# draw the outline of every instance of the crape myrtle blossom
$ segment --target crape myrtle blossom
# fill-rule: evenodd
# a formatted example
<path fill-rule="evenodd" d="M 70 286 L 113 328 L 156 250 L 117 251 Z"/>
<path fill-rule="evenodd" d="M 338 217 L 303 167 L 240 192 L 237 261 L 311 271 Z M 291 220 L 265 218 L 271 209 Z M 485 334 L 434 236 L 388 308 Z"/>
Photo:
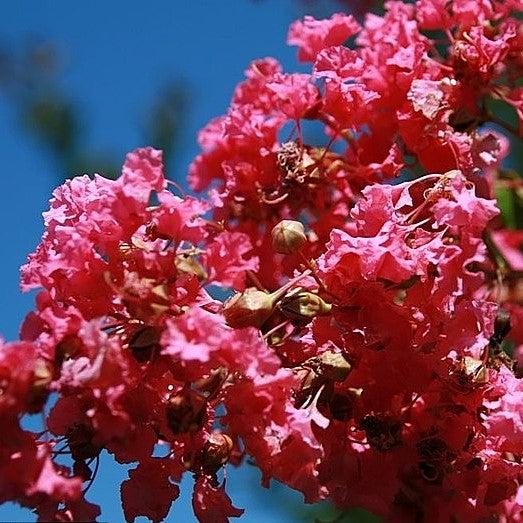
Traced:
<path fill-rule="evenodd" d="M 219 522 L 243 515 L 227 492 L 226 471 L 248 459 L 260 469 L 263 487 L 275 479 L 302 493 L 306 503 L 329 500 L 342 510 L 360 506 L 391 521 L 523 521 L 523 387 L 522 383 L 523 305 L 519 275 L 522 264 L 520 231 L 507 229 L 493 197 L 501 182 L 509 191 L 520 189 L 517 176 L 511 178 L 500 166 L 509 149 L 505 133 L 519 130 L 492 114 L 492 102 L 505 104 L 520 119 L 523 30 L 516 15 L 520 2 L 419 0 L 415 3 L 387 2 L 383 16 L 368 14 L 360 25 L 352 16 L 339 13 L 324 21 L 308 17 L 291 25 L 288 41 L 298 47 L 298 59 L 311 65 L 308 73 L 288 73 L 271 57 L 253 62 L 235 91 L 226 114 L 211 121 L 199 134 L 201 153 L 190 166 L 189 182 L 194 190 L 208 192 L 203 199 L 184 195 L 164 177 L 161 152 L 148 147 L 128 154 L 119 180 L 82 176 L 67 181 L 53 193 L 41 242 L 21 270 L 22 290 L 38 289 L 35 308 L 22 323 L 19 342 L 0 344 L 0 499 L 34 509 L 41 521 L 95 521 L 101 510 L 88 495 L 103 451 L 131 467 L 120 488 L 124 516 L 129 522 L 142 515 L 155 522 L 166 519 L 185 473 L 194 478 L 193 508 L 201 522 Z M 21 427 L 21 417 L 39 412 L 43 425 L 39 433 Z M 324 140 L 307 141 L 306 126 L 313 120 L 324 130 Z M 229 299 L 217 300 L 214 286 L 229 291 Z"/>

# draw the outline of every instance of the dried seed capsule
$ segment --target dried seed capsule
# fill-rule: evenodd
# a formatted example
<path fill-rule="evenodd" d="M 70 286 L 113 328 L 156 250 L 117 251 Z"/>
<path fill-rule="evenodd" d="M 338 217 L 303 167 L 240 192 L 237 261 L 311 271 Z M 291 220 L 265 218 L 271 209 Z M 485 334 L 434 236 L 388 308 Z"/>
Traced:
<path fill-rule="evenodd" d="M 387 451 L 401 444 L 402 440 L 401 436 L 402 428 L 402 422 L 390 415 L 367 415 L 360 421 L 360 428 L 365 431 L 368 442 L 371 448 L 381 451 Z"/>
<path fill-rule="evenodd" d="M 311 368 L 305 367 L 303 368 L 297 368 L 293 369 L 296 375 L 300 380 L 300 388 L 295 393 L 296 407 L 301 408 L 305 405 L 310 402 L 311 398 L 315 395 L 324 383 L 324 382 L 317 372 Z"/>
<path fill-rule="evenodd" d="M 445 475 L 450 471 L 456 458 L 455 454 L 451 451 L 444 440 L 436 436 L 431 436 L 421 439 L 416 445 L 420 462 L 418 464 L 421 475 L 426 481 L 433 483 L 440 483 Z"/>
<path fill-rule="evenodd" d="M 300 222 L 292 220 L 281 220 L 272 230 L 272 244 L 275 251 L 281 254 L 291 254 L 299 250 L 307 241 L 303 225 Z"/>
<path fill-rule="evenodd" d="M 451 373 L 452 383 L 459 392 L 468 393 L 487 384 L 488 382 L 488 370 L 482 361 L 468 356 L 466 356 L 458 361 Z"/>
<path fill-rule="evenodd" d="M 299 167 L 302 155 L 301 149 L 297 143 L 293 141 L 289 141 L 281 144 L 280 149 L 277 156 L 278 165 L 284 175 L 295 172 Z"/>

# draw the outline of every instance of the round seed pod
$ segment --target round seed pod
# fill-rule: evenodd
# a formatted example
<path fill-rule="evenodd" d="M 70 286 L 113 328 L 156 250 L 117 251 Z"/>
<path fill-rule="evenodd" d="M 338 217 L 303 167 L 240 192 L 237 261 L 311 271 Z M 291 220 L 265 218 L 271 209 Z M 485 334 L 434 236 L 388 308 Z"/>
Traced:
<path fill-rule="evenodd" d="M 233 443 L 231 439 L 228 435 L 220 433 L 215 433 L 210 435 L 208 440 L 205 445 L 201 457 L 201 465 L 203 470 L 208 474 L 215 474 L 219 468 L 226 464 L 229 459 L 233 447 Z"/>
<path fill-rule="evenodd" d="M 275 251 L 281 254 L 291 254 L 297 252 L 307 241 L 303 225 L 300 222 L 292 220 L 281 220 L 272 230 L 272 244 Z"/>

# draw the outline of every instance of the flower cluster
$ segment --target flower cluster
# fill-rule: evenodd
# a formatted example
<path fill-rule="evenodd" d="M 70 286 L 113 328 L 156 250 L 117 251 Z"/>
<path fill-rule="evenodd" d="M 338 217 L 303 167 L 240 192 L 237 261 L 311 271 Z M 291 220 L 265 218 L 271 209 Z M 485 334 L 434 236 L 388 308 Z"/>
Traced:
<path fill-rule="evenodd" d="M 200 132 L 201 153 L 190 166 L 189 181 L 194 191 L 208 190 L 208 200 L 179 195 L 164 177 L 161 153 L 148 147 L 129 153 L 118 181 L 85 176 L 72 179 L 56 190 L 46 214 L 44 239 L 22 268 L 22 289 L 39 289 L 35 308 L 22 323 L 21 341 L 0 346 L 0 501 L 13 500 L 36 511 L 41 520 L 95 520 L 101 510 L 84 496 L 95 477 L 101 451 L 110 453 L 118 463 L 135 463 L 120 490 L 126 520 L 142 516 L 158 522 L 167 516 L 184 473 L 194 477 L 193 508 L 200 522 L 221 522 L 242 514 L 225 492 L 224 469 L 249 457 L 261 471 L 264 486 L 273 478 L 303 493 L 306 503 L 328 499 L 340 508 L 362 507 L 391 521 L 523 521 L 523 385 L 517 351 L 507 352 L 507 347 L 523 345 L 523 309 L 519 279 L 523 266 L 521 232 L 505 228 L 493 195 L 501 182 L 511 195 L 521 189 L 518 177 L 501 169 L 509 141 L 499 130 L 519 133 L 523 127 L 523 26 L 516 15 L 521 1 L 418 0 L 415 4 L 387 1 L 384 16 L 368 14 L 363 25 L 341 12 L 324 21 L 308 17 L 291 25 L 288 42 L 298 47 L 298 59 L 313 64 L 311 73 L 286 73 L 272 57 L 253 62 L 236 89 L 226 115 L 213 120 Z M 520 131 L 494 115 L 493 104 L 506 104 L 520 120 Z M 21 427 L 22 415 L 42 412 L 42 432 Z"/>

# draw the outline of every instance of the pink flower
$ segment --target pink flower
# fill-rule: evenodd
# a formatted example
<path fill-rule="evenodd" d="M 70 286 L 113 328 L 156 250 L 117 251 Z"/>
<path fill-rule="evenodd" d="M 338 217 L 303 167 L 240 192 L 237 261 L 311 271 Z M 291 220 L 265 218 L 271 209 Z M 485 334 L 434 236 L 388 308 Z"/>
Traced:
<path fill-rule="evenodd" d="M 165 520 L 186 472 L 194 479 L 193 509 L 199 521 L 222 522 L 242 514 L 227 495 L 223 469 L 251 457 L 261 471 L 263 487 L 273 478 L 302 493 L 307 503 L 329 500 L 342 510 L 360 506 L 390 521 L 431 520 L 520 521 L 523 438 L 521 367 L 523 312 L 518 274 L 523 266 L 519 231 L 501 229 L 494 197 L 500 166 L 508 153 L 508 138 L 488 127 L 492 97 L 514 107 L 521 121 L 522 24 L 513 14 L 519 2 L 417 0 L 416 4 L 388 0 L 381 16 L 368 13 L 361 27 L 350 15 L 336 14 L 324 21 L 306 17 L 290 26 L 288 40 L 313 69 L 289 74 L 273 57 L 252 61 L 231 97 L 230 106 L 201 130 L 198 139 L 201 151 L 190 167 L 189 182 L 194 190 L 209 190 L 208 199 L 178 194 L 164 176 L 161 152 L 146 147 L 128 154 L 119 180 L 84 176 L 69 180 L 53 192 L 41 242 L 22 268 L 22 289 L 40 289 L 35 307 L 21 326 L 21 342 L 0 344 L 0 501 L 14 501 L 37 510 L 41 520 L 92 520 L 100 510 L 81 496 L 84 482 L 92 480 L 103 449 L 119 463 L 137 463 L 120 487 L 125 519 Z M 300 249 L 285 249 L 275 244 L 273 231 L 283 223 L 298 224 Z M 22 431 L 18 419 L 28 412 L 45 416 L 43 432 Z M 57 397 L 49 411 L 43 409 L 51 392 Z M 57 463 L 66 451 L 71 467 Z M 514 346 L 515 367 L 505 349 Z M 357 34 L 350 49 L 343 44 Z"/>
<path fill-rule="evenodd" d="M 360 26 L 351 15 L 345 15 L 341 13 L 337 13 L 332 15 L 330 19 L 316 20 L 311 16 L 307 16 L 302 20 L 294 22 L 290 27 L 287 40 L 289 45 L 295 45 L 299 47 L 298 57 L 300 61 L 313 61 L 318 53 L 323 49 L 328 47 L 342 44 L 352 36 L 358 33 Z"/>

